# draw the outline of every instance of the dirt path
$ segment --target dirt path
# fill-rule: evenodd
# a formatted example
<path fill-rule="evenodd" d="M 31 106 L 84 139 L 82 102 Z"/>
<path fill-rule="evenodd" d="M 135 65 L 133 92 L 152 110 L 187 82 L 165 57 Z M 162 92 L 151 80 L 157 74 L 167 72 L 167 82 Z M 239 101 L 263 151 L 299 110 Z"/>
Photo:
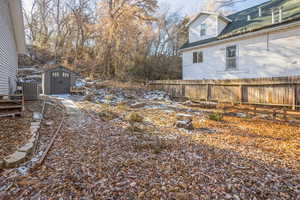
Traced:
<path fill-rule="evenodd" d="M 66 107 L 68 114 L 67 120 L 46 159 L 43 166 L 24 176 L 17 176 L 10 179 L 0 190 L 0 198 L 7 199 L 105 199 L 109 200 L 116 199 L 187 199 L 285 199 L 300 199 L 300 181 L 299 172 L 287 169 L 282 164 L 282 168 L 259 161 L 251 159 L 246 156 L 232 150 L 221 149 L 210 145 L 207 140 L 211 140 L 210 135 L 205 142 L 197 142 L 185 135 L 179 135 L 165 139 L 161 136 L 143 132 L 126 131 L 127 122 L 120 120 L 115 120 L 111 122 L 103 122 L 96 115 L 88 114 L 78 108 L 73 100 L 63 98 L 62 102 Z"/>

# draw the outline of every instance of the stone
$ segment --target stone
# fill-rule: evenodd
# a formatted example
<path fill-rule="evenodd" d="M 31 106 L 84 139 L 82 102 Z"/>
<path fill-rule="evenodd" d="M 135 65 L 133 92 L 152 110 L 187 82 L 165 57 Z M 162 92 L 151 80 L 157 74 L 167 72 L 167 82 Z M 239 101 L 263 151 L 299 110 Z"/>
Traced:
<path fill-rule="evenodd" d="M 129 106 L 132 108 L 141 108 L 146 106 L 148 104 L 144 103 L 135 103 Z"/>
<path fill-rule="evenodd" d="M 41 127 L 39 126 L 31 126 L 31 129 L 37 129 L 37 130 Z"/>
<path fill-rule="evenodd" d="M 11 154 L 11 155 L 4 158 L 5 166 L 6 168 L 10 168 L 14 167 L 22 162 L 26 159 L 27 153 L 23 152 L 20 152 L 18 151 L 13 154 Z"/>
<path fill-rule="evenodd" d="M 191 120 L 180 120 L 182 121 L 177 121 L 175 125 L 177 128 L 183 128 L 189 130 L 194 130 L 194 127 Z"/>
<path fill-rule="evenodd" d="M 189 120 L 192 121 L 193 117 L 192 115 L 182 113 L 178 113 L 177 115 L 176 113 L 176 119 L 181 121 L 185 121 Z"/>
<path fill-rule="evenodd" d="M 5 165 L 5 162 L 2 160 L 0 160 L 0 169 L 3 169 Z"/>
<path fill-rule="evenodd" d="M 31 126 L 38 126 L 39 127 L 40 126 L 40 122 L 31 122 Z"/>
<path fill-rule="evenodd" d="M 36 139 L 35 135 L 31 137 L 28 141 L 30 143 L 35 143 Z"/>
<path fill-rule="evenodd" d="M 48 121 L 44 123 L 48 126 L 51 126 L 55 123 L 52 121 Z"/>
<path fill-rule="evenodd" d="M 38 112 L 34 112 L 33 115 L 33 119 L 36 120 L 40 120 L 44 117 L 43 116 L 42 114 Z"/>
<path fill-rule="evenodd" d="M 37 127 L 30 127 L 31 133 L 33 135 L 37 133 L 38 129 Z"/>
<path fill-rule="evenodd" d="M 24 152 L 31 153 L 33 149 L 34 145 L 32 142 L 30 142 L 26 144 L 17 150 L 20 152 Z"/>

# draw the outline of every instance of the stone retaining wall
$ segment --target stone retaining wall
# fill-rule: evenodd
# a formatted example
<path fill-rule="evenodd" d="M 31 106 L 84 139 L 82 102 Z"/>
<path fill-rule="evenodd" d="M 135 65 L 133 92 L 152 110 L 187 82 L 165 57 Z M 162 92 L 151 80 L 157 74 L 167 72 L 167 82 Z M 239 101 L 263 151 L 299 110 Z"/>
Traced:
<path fill-rule="evenodd" d="M 40 114 L 41 117 L 40 118 L 36 118 L 34 117 L 33 121 L 31 124 L 30 129 L 32 137 L 22 146 L 18 148 L 18 150 L 12 154 L 6 157 L 2 160 L 0 158 L 0 169 L 11 168 L 18 166 L 20 164 L 25 161 L 28 156 L 33 152 L 37 144 L 38 138 L 38 133 L 41 125 L 42 117 Z"/>

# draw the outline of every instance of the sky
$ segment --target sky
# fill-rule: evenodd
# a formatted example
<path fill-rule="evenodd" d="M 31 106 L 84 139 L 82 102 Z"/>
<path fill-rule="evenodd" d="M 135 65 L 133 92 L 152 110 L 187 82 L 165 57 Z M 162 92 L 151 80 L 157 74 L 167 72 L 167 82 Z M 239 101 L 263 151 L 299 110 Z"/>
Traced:
<path fill-rule="evenodd" d="M 200 11 L 201 5 L 201 3 L 205 0 L 158 0 L 159 4 L 164 7 L 166 7 L 172 10 L 173 11 L 177 11 L 181 13 L 183 15 L 191 15 L 196 13 Z M 262 3 L 267 1 L 269 0 L 248 0 L 245 2 L 237 3 L 235 7 L 233 8 L 235 12 L 236 11 L 242 10 L 248 8 Z M 23 5 L 24 3 L 25 8 L 30 8 L 31 4 L 32 4 L 32 0 L 23 0 Z"/>
<path fill-rule="evenodd" d="M 159 5 L 169 6 L 167 7 L 172 9 L 171 10 L 175 11 L 179 11 L 181 14 L 186 15 L 190 15 L 190 14 L 199 12 L 201 7 L 201 3 L 205 1 L 203 0 L 159 0 L 157 1 L 161 4 Z M 234 11 L 237 11 L 242 10 L 248 8 L 262 3 L 267 1 L 269 0 L 247 0 L 247 1 L 239 3 L 238 2 L 234 8 L 233 7 Z"/>

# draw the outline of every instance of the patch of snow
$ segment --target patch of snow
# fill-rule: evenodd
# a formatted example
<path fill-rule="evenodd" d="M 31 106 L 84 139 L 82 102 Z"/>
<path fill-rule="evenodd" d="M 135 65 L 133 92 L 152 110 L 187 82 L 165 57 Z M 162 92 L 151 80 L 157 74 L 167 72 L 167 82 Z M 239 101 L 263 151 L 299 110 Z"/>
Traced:
<path fill-rule="evenodd" d="M 151 100 L 170 101 L 170 97 L 169 96 L 166 92 L 157 90 L 153 91 L 150 91 L 146 93 L 143 97 L 144 99 Z"/>
<path fill-rule="evenodd" d="M 42 114 L 38 112 L 34 112 L 33 115 L 33 119 L 36 120 L 40 120 L 44 117 L 43 116 Z"/>
<path fill-rule="evenodd" d="M 95 97 L 96 102 L 104 104 L 114 105 L 114 106 L 118 104 L 119 103 L 124 102 L 126 99 L 126 95 L 124 91 L 120 90 L 114 91 L 113 93 L 111 92 L 106 89 L 100 89 L 96 91 L 96 99 Z"/>
<path fill-rule="evenodd" d="M 146 109 L 166 109 L 167 107 L 167 105 L 163 104 L 159 104 L 161 105 L 147 105 L 142 108 Z"/>
<path fill-rule="evenodd" d="M 85 87 L 87 83 L 84 79 L 79 79 L 75 81 L 74 87 L 78 88 Z"/>
<path fill-rule="evenodd" d="M 20 166 L 22 167 L 17 168 L 17 171 L 21 174 L 23 175 L 27 175 L 28 173 L 29 168 L 24 166 Z"/>
<path fill-rule="evenodd" d="M 244 118 L 248 117 L 247 116 L 247 114 L 243 113 L 237 113 L 236 116 Z"/>
<path fill-rule="evenodd" d="M 48 95 L 54 97 L 55 97 L 62 100 L 63 99 L 67 99 L 72 96 L 69 94 L 57 94 L 55 95 Z"/>
<path fill-rule="evenodd" d="M 174 140 L 178 138 L 178 135 L 168 134 L 170 135 L 163 135 L 157 136 L 161 139 Z"/>

